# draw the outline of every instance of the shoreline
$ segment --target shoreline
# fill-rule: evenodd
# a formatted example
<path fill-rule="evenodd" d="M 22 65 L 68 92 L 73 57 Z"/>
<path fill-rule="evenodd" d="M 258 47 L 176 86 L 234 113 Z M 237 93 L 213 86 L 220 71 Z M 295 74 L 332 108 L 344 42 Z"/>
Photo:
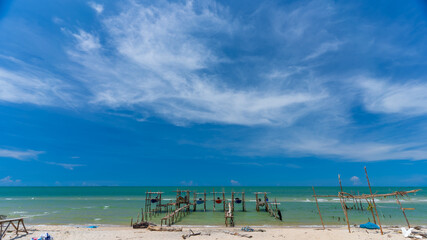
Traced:
<path fill-rule="evenodd" d="M 33 237 L 40 237 L 41 234 L 48 233 L 55 239 L 63 240 L 84 239 L 102 240 L 133 239 L 145 239 L 149 240 L 164 239 L 183 239 L 182 235 L 190 233 L 190 228 L 194 233 L 199 232 L 202 234 L 190 238 L 197 240 L 231 239 L 247 239 L 243 237 L 232 235 L 230 233 L 237 233 L 252 236 L 251 239 L 264 239 L 268 240 L 279 239 L 300 239 L 339 240 L 346 239 L 350 240 L 369 239 L 405 239 L 399 231 L 400 227 L 384 227 L 384 235 L 381 235 L 379 230 L 369 230 L 356 227 L 351 227 L 351 233 L 349 233 L 347 227 L 326 227 L 326 229 L 311 227 L 251 227 L 254 229 L 262 229 L 266 232 L 243 232 L 240 227 L 235 227 L 231 228 L 215 226 L 216 227 L 192 227 L 188 226 L 182 227 L 182 231 L 178 232 L 174 232 L 150 231 L 146 229 L 134 229 L 130 227 L 122 226 L 100 226 L 97 228 L 87 228 L 83 225 L 76 226 L 64 225 L 27 225 L 29 234 L 25 236 L 20 235 L 19 237 L 29 239 Z M 12 239 L 17 236 L 13 233 L 8 233 L 5 239 Z M 419 232 L 426 233 L 423 227 Z M 179 228 L 175 224 L 173 228 Z"/>

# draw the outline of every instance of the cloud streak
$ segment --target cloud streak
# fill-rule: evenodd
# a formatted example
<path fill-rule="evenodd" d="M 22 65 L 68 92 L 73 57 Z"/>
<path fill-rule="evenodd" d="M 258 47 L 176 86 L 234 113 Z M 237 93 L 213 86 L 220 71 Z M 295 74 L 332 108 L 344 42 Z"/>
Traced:
<path fill-rule="evenodd" d="M 7 158 L 11 158 L 19 160 L 36 159 L 37 159 L 38 155 L 45 153 L 43 151 L 27 150 L 23 151 L 4 149 L 0 149 L 0 157 Z"/>
<path fill-rule="evenodd" d="M 427 114 L 427 84 L 423 82 L 392 83 L 388 81 L 369 78 L 360 78 L 358 81 L 362 90 L 364 104 L 368 110 L 376 113 L 397 114 L 401 114 L 409 116 L 414 115 L 423 115 Z"/>
<path fill-rule="evenodd" d="M 68 170 L 74 170 L 74 168 L 78 167 L 82 167 L 87 165 L 77 164 L 64 163 L 54 162 L 43 162 L 50 165 L 54 165 L 62 167 Z"/>

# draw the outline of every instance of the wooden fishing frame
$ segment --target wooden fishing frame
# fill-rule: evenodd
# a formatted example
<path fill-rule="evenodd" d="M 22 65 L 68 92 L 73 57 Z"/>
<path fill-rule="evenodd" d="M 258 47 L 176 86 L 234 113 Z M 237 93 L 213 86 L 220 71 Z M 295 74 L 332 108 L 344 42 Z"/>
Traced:
<path fill-rule="evenodd" d="M 267 196 L 268 192 L 255 192 L 254 195 L 255 193 L 256 201 L 256 211 L 259 211 L 260 209 L 260 207 L 265 207 L 265 211 L 268 212 L 268 207 L 269 207 L 267 203 L 268 202 L 268 198 Z M 265 195 L 264 196 L 264 202 L 260 201 L 259 197 L 257 197 L 261 194 Z"/>
<path fill-rule="evenodd" d="M 215 192 L 215 189 L 212 190 L 214 191 L 210 193 L 213 194 L 213 210 L 215 213 L 216 207 L 216 203 L 217 205 L 216 201 L 217 199 L 215 198 L 215 194 L 221 194 L 222 196 L 222 200 L 223 210 L 224 212 L 226 208 L 226 204 L 225 201 L 226 201 L 225 197 L 225 193 L 224 191 L 220 192 Z M 221 204 L 220 202 L 219 204 Z"/>
<path fill-rule="evenodd" d="M 410 225 L 404 210 L 416 210 L 413 208 L 403 208 L 399 200 L 398 196 L 405 196 L 411 193 L 415 193 L 422 190 L 418 189 L 407 191 L 396 191 L 392 193 L 380 194 L 373 194 L 369 178 L 366 167 L 364 167 L 366 177 L 369 189 L 371 194 L 359 194 L 355 195 L 343 191 L 340 175 L 338 175 L 339 182 L 341 191 L 336 195 L 316 195 L 315 191 L 313 186 L 313 196 L 315 199 L 319 214 L 322 225 L 324 229 L 325 229 L 322 217 L 320 211 L 317 198 L 320 197 L 327 198 L 331 197 L 335 198 L 339 198 L 346 220 L 349 232 L 351 233 L 350 229 L 350 225 L 347 211 L 348 207 L 346 205 L 345 200 L 348 199 L 359 200 L 360 204 L 362 200 L 366 200 L 369 206 L 373 206 L 370 208 L 374 221 L 374 223 L 378 222 L 380 229 L 382 235 L 383 235 L 383 231 L 382 227 L 375 202 L 375 198 L 382 197 L 386 197 L 395 196 L 397 200 L 397 203 L 402 211 L 409 228 Z M 373 210 L 375 210 L 375 216 L 373 211 Z"/>
<path fill-rule="evenodd" d="M 198 193 L 195 191 L 193 192 L 194 200 L 194 204 L 193 211 L 196 211 L 196 206 L 197 204 L 198 206 L 197 201 L 201 201 L 198 199 L 197 198 L 198 195 L 203 195 L 204 208 L 204 212 L 206 212 L 206 203 L 207 199 L 206 190 L 204 192 Z"/>
<path fill-rule="evenodd" d="M 155 192 L 147 191 L 146 194 L 145 201 L 145 205 L 144 210 L 142 213 L 142 214 L 141 218 L 144 219 L 144 211 L 145 213 L 145 219 L 151 218 L 161 213 L 162 211 L 162 207 L 167 207 L 167 205 L 162 205 L 162 194 L 165 192 Z M 151 201 L 152 199 L 156 199 L 155 207 L 156 208 L 152 209 L 152 205 L 153 203 Z M 153 195 L 157 195 L 157 197 L 155 198 L 153 198 Z"/>
<path fill-rule="evenodd" d="M 246 211 L 245 202 L 245 192 L 232 192 L 232 197 L 231 199 L 233 211 L 234 211 L 234 207 L 236 199 L 235 200 L 236 195 L 240 195 L 242 197 L 241 202 L 242 200 L 242 211 L 244 212 Z"/>
<path fill-rule="evenodd" d="M 188 211 L 190 211 L 190 193 L 193 191 L 187 190 L 182 190 L 178 189 L 172 192 L 176 192 L 176 199 L 175 208 L 176 210 L 180 208 L 182 203 L 183 204 L 186 205 L 187 208 L 185 209 Z M 184 201 L 180 201 L 180 196 L 181 198 L 183 193 L 185 193 Z"/>

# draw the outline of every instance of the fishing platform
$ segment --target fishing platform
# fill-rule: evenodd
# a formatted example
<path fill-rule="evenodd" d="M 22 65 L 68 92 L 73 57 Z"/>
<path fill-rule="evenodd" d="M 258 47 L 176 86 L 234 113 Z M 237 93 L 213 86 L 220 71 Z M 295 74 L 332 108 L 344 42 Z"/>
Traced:
<path fill-rule="evenodd" d="M 225 226 L 235 227 L 235 216 L 234 214 L 236 210 L 244 212 L 248 211 L 246 207 L 247 198 L 244 191 L 239 192 L 231 191 L 228 195 L 225 191 L 217 192 L 213 189 L 210 193 L 205 190 L 199 192 L 190 190 L 178 189 L 174 191 L 176 195 L 175 199 L 167 201 L 162 198 L 163 192 L 157 192 L 147 191 L 145 197 L 145 204 L 135 222 L 131 218 L 131 225 L 142 225 L 153 218 L 164 214 L 164 216 L 160 218 L 160 225 L 170 226 L 178 222 L 193 212 L 197 211 L 198 205 L 204 212 L 208 211 L 207 205 L 212 205 L 212 211 L 224 211 L 224 220 Z M 269 203 L 268 192 L 253 192 L 255 199 L 250 201 L 256 202 L 255 210 L 258 212 L 262 210 L 269 214 L 276 219 L 282 221 L 282 217 L 281 212 L 278 206 L 281 204 L 276 201 Z M 264 199 L 257 198 L 262 195 Z M 231 197 L 226 199 L 226 195 Z"/>

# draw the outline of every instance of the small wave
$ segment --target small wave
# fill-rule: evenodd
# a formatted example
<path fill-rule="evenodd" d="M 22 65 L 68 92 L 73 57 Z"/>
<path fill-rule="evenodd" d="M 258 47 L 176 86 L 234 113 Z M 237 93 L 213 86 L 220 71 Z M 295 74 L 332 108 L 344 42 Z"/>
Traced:
<path fill-rule="evenodd" d="M 104 206 L 103 209 L 107 209 L 111 206 Z"/>
<path fill-rule="evenodd" d="M 22 217 L 30 218 L 44 216 L 49 215 L 49 212 L 43 212 L 45 213 L 30 215 L 25 215 Z"/>
<path fill-rule="evenodd" d="M 99 221 L 103 219 L 100 218 L 95 218 L 94 221 Z"/>
<path fill-rule="evenodd" d="M 20 214 L 24 214 L 29 212 L 23 211 L 15 211 L 8 214 L 11 214 L 9 215 Z"/>

